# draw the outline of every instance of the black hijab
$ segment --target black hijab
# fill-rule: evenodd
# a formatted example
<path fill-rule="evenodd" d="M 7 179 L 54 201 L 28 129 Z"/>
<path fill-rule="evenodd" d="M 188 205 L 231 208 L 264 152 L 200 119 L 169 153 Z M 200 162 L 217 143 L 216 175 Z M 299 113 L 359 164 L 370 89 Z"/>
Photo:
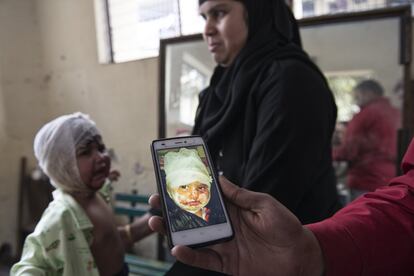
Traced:
<path fill-rule="evenodd" d="M 248 16 L 248 38 L 246 44 L 231 65 L 225 68 L 219 65 L 215 69 L 208 88 L 200 94 L 200 102 L 196 117 L 193 134 L 202 135 L 207 142 L 213 155 L 215 150 L 219 145 L 222 135 L 239 116 L 248 95 L 255 87 L 255 81 L 267 66 L 276 60 L 291 59 L 296 59 L 300 60 L 322 75 L 319 70 L 312 62 L 306 53 L 302 50 L 298 26 L 291 11 L 282 0 L 237 0 L 245 6 Z M 199 5 L 209 0 L 199 0 Z"/>

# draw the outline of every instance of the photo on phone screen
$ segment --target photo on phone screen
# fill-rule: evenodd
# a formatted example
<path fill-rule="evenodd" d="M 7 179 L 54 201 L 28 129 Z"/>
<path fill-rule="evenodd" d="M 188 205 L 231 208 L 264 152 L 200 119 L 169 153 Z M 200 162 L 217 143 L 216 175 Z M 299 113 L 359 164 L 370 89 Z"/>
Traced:
<path fill-rule="evenodd" d="M 227 222 L 225 213 L 219 197 L 217 185 L 208 161 L 204 147 L 201 145 L 193 145 L 195 146 L 178 147 L 166 149 L 160 149 L 156 151 L 157 157 L 159 163 L 161 186 L 163 184 L 164 198 L 168 214 L 171 232 L 175 232 L 220 224 Z"/>

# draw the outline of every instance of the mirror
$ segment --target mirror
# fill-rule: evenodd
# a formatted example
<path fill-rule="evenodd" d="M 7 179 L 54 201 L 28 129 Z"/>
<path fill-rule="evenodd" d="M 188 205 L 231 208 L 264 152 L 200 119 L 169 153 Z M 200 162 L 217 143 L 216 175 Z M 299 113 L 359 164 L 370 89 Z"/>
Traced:
<path fill-rule="evenodd" d="M 160 85 L 159 120 L 159 137 L 170 137 L 190 134 L 193 126 L 197 105 L 198 107 L 198 95 L 201 90 L 208 86 L 215 64 L 210 55 L 201 35 L 194 35 L 185 37 L 161 40 L 160 51 L 160 77 L 161 81 Z"/>
<path fill-rule="evenodd" d="M 348 185 L 354 188 L 362 186 L 362 182 L 369 183 L 370 181 L 379 183 L 379 180 L 365 178 L 361 175 L 362 171 L 370 174 L 364 162 L 368 162 L 370 154 L 380 159 L 380 152 L 384 152 L 384 157 L 391 158 L 391 151 L 384 146 L 386 142 L 385 137 L 378 138 L 378 130 L 371 132 L 358 130 L 346 128 L 350 121 L 361 110 L 357 103 L 354 89 L 362 80 L 371 79 L 376 81 L 384 88 L 384 95 L 396 111 L 392 113 L 396 120 L 400 114 L 399 122 L 394 122 L 395 129 L 392 133 L 397 134 L 397 129 L 400 133 L 399 137 L 408 137 L 401 135 L 409 127 L 408 122 L 404 118 L 404 114 L 409 114 L 406 103 L 409 95 L 411 50 L 411 37 L 408 31 L 411 27 L 409 6 L 351 14 L 347 14 L 306 19 L 300 21 L 300 29 L 304 47 L 314 61 L 324 73 L 334 94 L 338 108 L 337 127 L 333 139 L 333 147 L 339 146 L 332 156 L 339 158 L 334 164 L 337 176 L 339 192 L 345 204 L 358 195 L 353 189 L 349 190 Z M 394 173 L 399 171 L 401 160 L 409 141 L 398 141 L 398 149 L 392 151 L 397 155 L 395 161 L 388 161 L 390 165 L 394 162 Z M 348 130 L 348 145 L 341 149 L 341 137 Z M 359 145 L 358 151 L 360 156 L 352 156 L 351 148 Z M 392 168 L 387 170 L 382 177 L 393 176 Z M 385 105 L 382 112 L 389 111 Z M 380 139 L 384 139 L 384 143 L 376 142 Z M 345 162 L 340 160 L 350 160 Z"/>
<path fill-rule="evenodd" d="M 389 100 L 393 107 L 399 110 L 401 115 L 400 129 L 399 154 L 395 163 L 398 168 L 411 136 L 406 134 L 414 128 L 414 100 L 410 87 L 411 45 L 411 10 L 409 5 L 354 13 L 339 14 L 309 18 L 299 20 L 299 24 L 303 47 L 313 60 L 324 73 L 333 91 L 338 108 L 338 122 L 348 122 L 360 109 L 355 102 L 353 89 L 360 81 L 368 78 L 377 80 L 384 88 L 384 94 Z M 195 112 L 198 102 L 198 93 L 207 86 L 213 69 L 215 65 L 200 34 L 186 37 L 162 40 L 160 50 L 160 72 L 159 137 L 168 137 L 191 133 Z"/>
<path fill-rule="evenodd" d="M 300 26 L 303 46 L 317 65 L 321 68 L 327 78 L 335 97 L 338 108 L 338 121 L 349 121 L 358 109 L 353 100 L 352 88 L 362 80 L 368 78 L 377 80 L 383 86 L 385 94 L 393 106 L 397 108 L 403 113 L 405 98 L 405 91 L 409 91 L 411 51 L 411 38 L 408 34 L 407 29 L 411 29 L 410 16 L 410 11 L 408 7 L 393 8 L 332 16 L 326 16 L 300 20 Z"/>
<path fill-rule="evenodd" d="M 340 14 L 301 19 L 299 23 L 303 46 L 306 51 L 325 74 L 333 90 L 338 107 L 338 121 L 348 121 L 358 109 L 354 102 L 351 88 L 364 78 L 373 78 L 379 80 L 384 88 L 386 97 L 390 99 L 392 104 L 402 112 L 402 129 L 414 129 L 413 104 L 410 87 L 411 39 L 411 12 L 408 6 L 399 7 L 382 9 L 355 13 Z M 159 137 L 169 137 L 191 133 L 195 112 L 198 102 L 198 93 L 207 86 L 215 65 L 200 34 L 161 40 L 160 49 Z"/>

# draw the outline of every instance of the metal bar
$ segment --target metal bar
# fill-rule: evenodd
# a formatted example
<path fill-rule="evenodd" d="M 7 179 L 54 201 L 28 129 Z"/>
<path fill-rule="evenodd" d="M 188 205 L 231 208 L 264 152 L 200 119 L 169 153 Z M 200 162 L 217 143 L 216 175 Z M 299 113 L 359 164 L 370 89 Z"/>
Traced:
<path fill-rule="evenodd" d="M 115 194 L 115 199 L 118 201 L 124 201 L 132 203 L 137 203 L 148 204 L 149 196 L 147 195 L 143 195 L 122 193 L 119 193 Z"/>
<path fill-rule="evenodd" d="M 112 35 L 112 30 L 110 14 L 109 5 L 109 0 L 105 0 L 104 3 L 105 13 L 106 17 L 107 29 L 108 45 L 109 51 L 109 62 L 111 63 L 115 63 L 114 59 L 113 42 Z"/>

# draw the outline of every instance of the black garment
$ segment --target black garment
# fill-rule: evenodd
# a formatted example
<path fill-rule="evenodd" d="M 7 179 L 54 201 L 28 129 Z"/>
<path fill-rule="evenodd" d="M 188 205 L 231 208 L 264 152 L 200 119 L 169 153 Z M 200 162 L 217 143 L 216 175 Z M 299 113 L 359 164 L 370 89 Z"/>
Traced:
<path fill-rule="evenodd" d="M 304 223 L 316 222 L 332 215 L 340 206 L 336 189 L 334 172 L 331 163 L 331 139 L 336 118 L 336 106 L 331 92 L 322 74 L 301 48 L 299 32 L 296 21 L 282 0 L 237 0 L 243 3 L 248 13 L 248 42 L 229 67 L 225 68 L 218 66 L 215 70 L 209 87 L 201 93 L 193 134 L 203 135 L 216 166 L 230 180 L 248 189 L 271 194 L 286 206 Z M 222 275 L 217 273 L 190 267 L 177 262 L 167 275 Z"/>
<path fill-rule="evenodd" d="M 124 263 L 123 267 L 122 267 L 121 271 L 114 275 L 115 276 L 128 276 L 129 274 L 129 269 L 128 264 Z"/>
<path fill-rule="evenodd" d="M 228 99 L 221 100 L 215 91 L 209 88 L 201 99 L 200 109 L 194 133 L 200 134 L 205 138 L 216 167 L 230 180 L 250 190 L 267 193 L 273 196 L 288 208 L 304 223 L 316 222 L 330 216 L 340 207 L 335 185 L 335 178 L 331 162 L 331 151 L 330 142 L 336 116 L 336 109 L 329 89 L 320 75 L 303 62 L 293 59 L 285 60 L 276 60 L 261 67 L 254 83 L 247 91 L 242 88 L 231 90 L 234 94 L 245 93 L 228 105 L 223 113 L 215 109 L 219 106 L 226 105 Z M 213 122 L 205 128 L 204 125 L 209 120 Z M 221 114 L 212 119 L 215 114 Z"/>
<path fill-rule="evenodd" d="M 339 209 L 340 205 L 336 189 L 336 182 L 331 159 L 331 139 L 336 119 L 336 106 L 331 92 L 323 75 L 300 47 L 300 40 L 295 22 L 282 1 L 267 1 L 243 0 L 248 13 L 249 23 L 249 35 L 247 43 L 230 67 L 225 68 L 218 66 L 215 70 L 208 88 L 201 93 L 193 134 L 200 134 L 206 141 L 217 168 L 230 180 L 248 189 L 269 194 L 275 197 L 295 214 L 304 223 L 316 222 L 330 216 Z"/>

